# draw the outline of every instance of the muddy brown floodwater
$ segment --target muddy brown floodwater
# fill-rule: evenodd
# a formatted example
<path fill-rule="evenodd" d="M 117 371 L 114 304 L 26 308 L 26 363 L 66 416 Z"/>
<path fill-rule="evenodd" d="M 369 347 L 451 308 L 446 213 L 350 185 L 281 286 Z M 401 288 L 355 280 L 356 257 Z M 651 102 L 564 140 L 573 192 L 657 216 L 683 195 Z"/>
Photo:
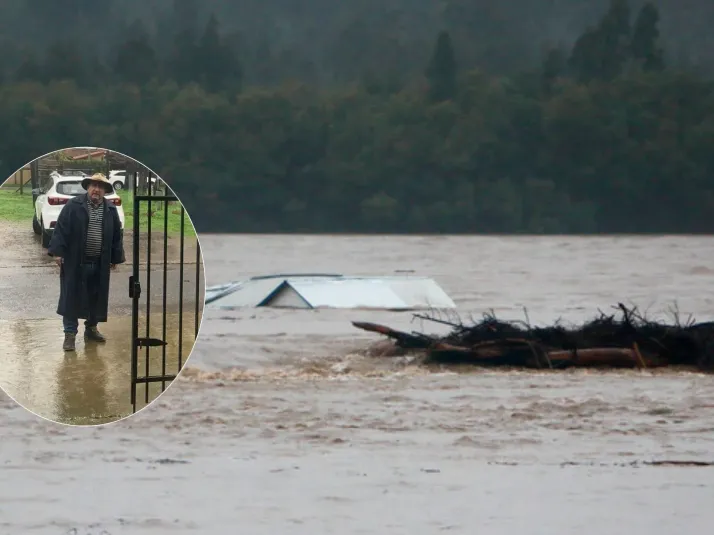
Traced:
<path fill-rule="evenodd" d="M 439 533 L 634 535 L 709 532 L 714 516 L 710 506 L 714 467 L 646 464 L 652 461 L 714 461 L 714 377 L 678 371 L 544 371 L 426 370 L 407 359 L 379 359 L 362 354 L 377 338 L 350 327 L 350 320 L 374 321 L 414 329 L 410 314 L 349 311 L 207 310 L 197 348 L 182 377 L 153 406 L 120 423 L 86 429 L 61 427 L 33 417 L 4 398 L 0 403 L 3 431 L 0 479 L 0 533 L 155 534 L 187 532 L 222 534 L 388 533 L 416 535 Z M 463 316 L 492 309 L 502 318 L 522 318 L 525 305 L 532 323 L 586 319 L 618 302 L 635 303 L 655 316 L 677 301 L 680 311 L 703 321 L 713 317 L 714 239 L 709 237 L 562 237 L 540 238 L 201 236 L 209 284 L 266 272 L 320 271 L 378 275 L 406 269 L 436 278 L 456 300 Z"/>
<path fill-rule="evenodd" d="M 107 339 L 106 344 L 85 343 L 82 336 L 84 327 L 81 320 L 76 352 L 65 353 L 62 349 L 63 337 L 61 317 L 56 314 L 59 285 L 58 269 L 41 246 L 38 238 L 23 224 L 1 222 L 0 230 L 0 338 L 3 342 L 3 354 L 0 360 L 0 388 L 30 411 L 51 420 L 70 424 L 91 425 L 115 421 L 131 413 L 131 302 L 128 293 L 132 254 L 132 234 L 125 236 L 126 263 L 112 272 L 110 288 L 110 307 L 108 321 L 98 326 Z M 186 237 L 185 242 L 184 293 L 180 307 L 178 297 L 180 280 L 178 239 L 170 239 L 167 257 L 166 374 L 176 373 L 179 369 L 179 356 L 185 362 L 194 345 L 196 316 L 195 310 L 196 258 L 195 238 Z M 164 339 L 163 292 L 163 238 L 152 239 L 151 286 L 147 286 L 145 263 L 140 278 L 144 295 L 151 295 L 148 313 L 144 296 L 140 302 L 139 336 L 146 336 L 146 318 L 149 317 L 149 336 Z M 148 353 L 150 375 L 159 375 L 163 368 L 164 348 L 151 347 Z M 152 383 L 149 388 L 148 403 L 161 393 L 162 383 Z M 139 370 L 143 376 L 146 372 L 147 353 L 143 348 L 139 354 Z M 137 409 L 147 404 L 146 387 L 140 385 Z M 144 259 L 147 239 L 142 235 L 140 254 Z M 203 297 L 203 273 L 199 273 L 199 296 Z M 179 326 L 179 309 L 184 315 Z M 179 353 L 179 328 L 182 333 Z M 203 306 L 198 313 L 199 325 Z"/>

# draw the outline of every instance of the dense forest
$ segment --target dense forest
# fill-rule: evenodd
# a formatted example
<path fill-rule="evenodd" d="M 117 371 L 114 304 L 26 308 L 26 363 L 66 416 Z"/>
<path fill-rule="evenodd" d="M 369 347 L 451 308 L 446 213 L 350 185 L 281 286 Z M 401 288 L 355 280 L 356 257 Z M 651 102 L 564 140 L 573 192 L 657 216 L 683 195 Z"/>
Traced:
<path fill-rule="evenodd" d="M 421 232 L 476 233 L 706 232 L 714 231 L 714 93 L 710 23 L 714 4 L 691 0 L 644 2 L 621 0 L 512 0 L 495 3 L 483 0 L 356 0 L 347 2 L 268 0 L 261 1 L 131 0 L 20 0 L 0 5 L 3 53 L 0 57 L 0 116 L 7 133 L 0 142 L 0 172 L 6 176 L 40 154 L 73 145 L 96 145 L 124 152 L 156 170 L 180 195 L 199 231 L 254 232 Z"/>

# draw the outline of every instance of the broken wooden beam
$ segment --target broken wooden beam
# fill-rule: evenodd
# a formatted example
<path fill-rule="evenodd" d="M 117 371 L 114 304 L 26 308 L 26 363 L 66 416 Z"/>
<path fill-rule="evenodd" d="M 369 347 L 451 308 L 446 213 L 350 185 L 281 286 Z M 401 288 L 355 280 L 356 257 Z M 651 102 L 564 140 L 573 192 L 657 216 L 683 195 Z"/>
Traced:
<path fill-rule="evenodd" d="M 573 366 L 590 367 L 596 367 L 600 366 L 611 367 L 639 368 L 646 367 L 656 367 L 658 364 L 657 360 L 643 356 L 639 351 L 633 348 L 605 347 L 599 348 L 590 348 L 574 350 L 557 350 L 548 352 L 550 359 L 555 362 L 566 363 Z"/>
<path fill-rule="evenodd" d="M 421 334 L 412 334 L 396 330 L 386 326 L 378 324 L 366 322 L 352 322 L 353 326 L 369 332 L 375 332 L 383 335 L 395 340 L 398 346 L 407 349 L 428 349 L 434 341 L 432 338 Z"/>

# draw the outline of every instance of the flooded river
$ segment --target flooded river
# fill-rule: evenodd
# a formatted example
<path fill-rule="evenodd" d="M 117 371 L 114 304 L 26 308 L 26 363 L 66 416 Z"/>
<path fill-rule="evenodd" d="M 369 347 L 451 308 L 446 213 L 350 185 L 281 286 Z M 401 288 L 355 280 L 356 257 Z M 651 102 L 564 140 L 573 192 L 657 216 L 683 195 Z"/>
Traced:
<path fill-rule="evenodd" d="M 438 330 L 437 326 L 412 324 L 410 314 L 381 312 L 249 310 L 230 312 L 206 309 L 201 334 L 184 376 L 149 408 L 120 423 L 84 429 L 62 427 L 36 418 L 0 397 L 3 437 L 0 476 L 0 533 L 155 534 L 187 532 L 233 535 L 238 530 L 256 534 L 375 533 L 414 534 L 486 532 L 492 534 L 669 534 L 680 530 L 704 534 L 714 520 L 710 507 L 714 467 L 650 465 L 651 461 L 714 461 L 714 376 L 673 371 L 543 371 L 425 370 L 407 360 L 370 358 L 362 351 L 380 338 L 352 328 L 350 321 L 363 319 L 402 328 Z M 499 317 L 522 319 L 524 306 L 532 323 L 585 320 L 619 302 L 637 304 L 652 317 L 664 313 L 676 303 L 683 318 L 692 312 L 699 321 L 714 319 L 714 237 L 539 238 L 202 236 L 208 285 L 255 274 L 304 271 L 380 275 L 403 269 L 435 278 L 455 300 L 463 317 L 493 309 Z"/>

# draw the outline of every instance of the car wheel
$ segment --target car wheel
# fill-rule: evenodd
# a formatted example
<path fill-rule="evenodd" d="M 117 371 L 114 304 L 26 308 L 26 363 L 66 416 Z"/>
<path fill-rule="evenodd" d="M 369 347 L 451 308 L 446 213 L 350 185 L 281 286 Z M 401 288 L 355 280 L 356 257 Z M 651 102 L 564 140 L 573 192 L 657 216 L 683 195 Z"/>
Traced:
<path fill-rule="evenodd" d="M 36 217 L 36 215 L 33 215 L 33 219 L 32 224 L 34 233 L 37 235 L 41 235 L 42 233 L 42 229 Z"/>
<path fill-rule="evenodd" d="M 44 225 L 45 224 L 41 223 L 42 241 L 42 247 L 46 249 L 47 249 L 50 243 L 51 237 L 51 232 L 44 230 Z"/>
<path fill-rule="evenodd" d="M 43 231 L 42 234 L 42 244 L 43 248 L 47 249 L 49 246 L 51 238 L 51 234 L 47 231 Z"/>
<path fill-rule="evenodd" d="M 122 182 L 118 181 L 117 181 L 113 183 L 113 186 L 115 190 L 119 190 L 123 189 L 123 185 Z"/>

